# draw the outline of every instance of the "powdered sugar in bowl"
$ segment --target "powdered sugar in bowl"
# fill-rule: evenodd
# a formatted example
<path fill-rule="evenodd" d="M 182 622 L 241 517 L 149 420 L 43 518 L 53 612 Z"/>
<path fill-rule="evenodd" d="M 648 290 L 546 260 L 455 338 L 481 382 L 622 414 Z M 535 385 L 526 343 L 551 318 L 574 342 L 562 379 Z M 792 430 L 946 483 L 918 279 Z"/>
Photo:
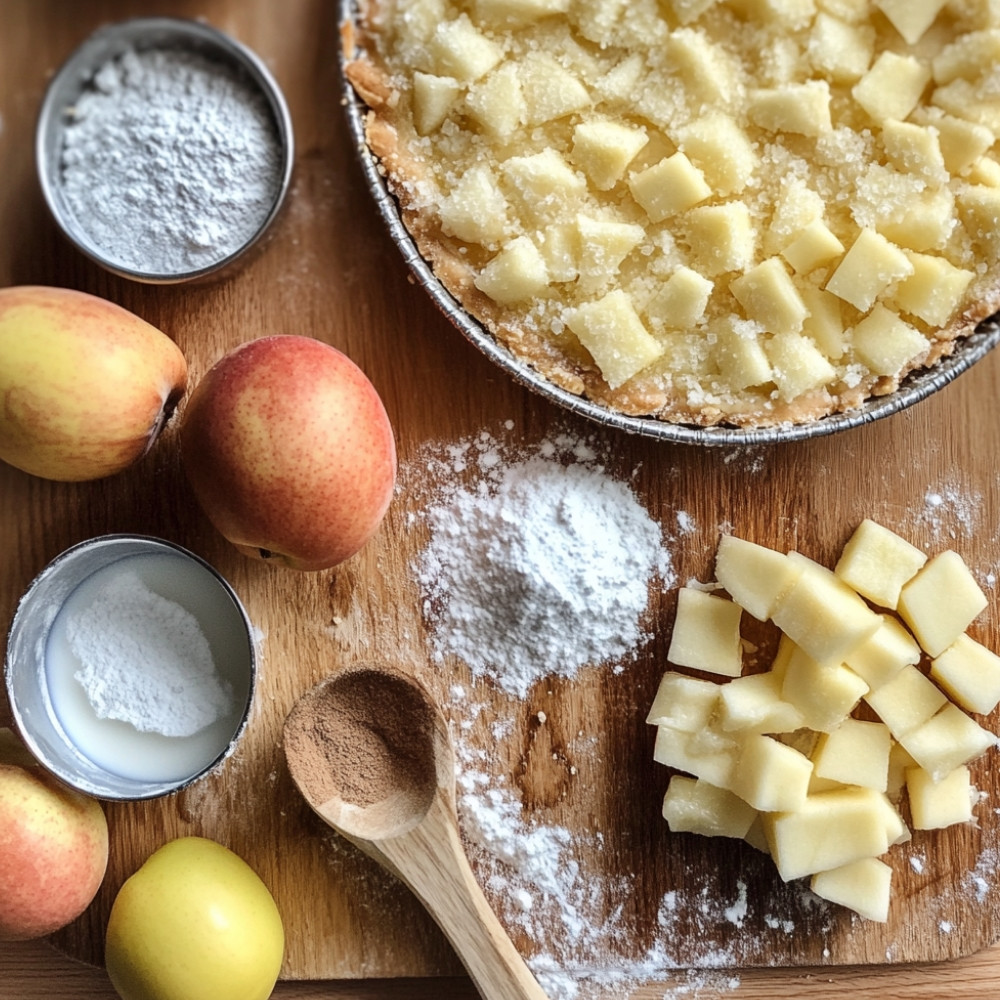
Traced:
<path fill-rule="evenodd" d="M 41 106 L 36 135 L 36 157 L 41 188 L 54 218 L 70 241 L 91 259 L 116 274 L 141 282 L 165 284 L 216 276 L 256 247 L 279 213 L 289 186 L 294 155 L 291 119 L 280 88 L 262 61 L 250 50 L 227 35 L 199 21 L 161 17 L 132 19 L 102 27 L 75 50 L 51 81 Z"/>
<path fill-rule="evenodd" d="M 35 756 L 65 782 L 89 794 L 108 799 L 146 799 L 179 790 L 210 771 L 234 750 L 249 717 L 256 673 L 256 661 L 251 626 L 241 602 L 223 578 L 200 558 L 172 543 L 144 536 L 108 535 L 83 542 L 59 555 L 36 577 L 19 604 L 10 629 L 5 666 L 8 695 L 16 725 Z"/>

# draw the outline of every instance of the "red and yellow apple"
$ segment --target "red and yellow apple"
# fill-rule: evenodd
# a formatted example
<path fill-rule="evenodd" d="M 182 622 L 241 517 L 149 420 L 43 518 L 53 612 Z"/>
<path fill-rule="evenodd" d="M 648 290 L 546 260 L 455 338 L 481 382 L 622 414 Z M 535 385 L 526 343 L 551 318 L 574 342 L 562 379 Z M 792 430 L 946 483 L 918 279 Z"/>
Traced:
<path fill-rule="evenodd" d="M 146 454 L 184 392 L 188 370 L 183 353 L 169 337 L 131 312 L 104 299 L 75 290 L 43 286 L 16 286 L 0 289 L 0 455 L 0 459 L 31 474 L 59 481 L 81 481 L 102 478 L 123 470 Z"/>
<path fill-rule="evenodd" d="M 103 881 L 108 859 L 108 828 L 100 802 L 66 786 L 42 768 L 7 729 L 0 729 L 0 941 L 27 940 L 45 936 L 67 925 L 88 907 Z"/>
<path fill-rule="evenodd" d="M 105 963 L 110 979 L 122 1000 L 266 1000 L 271 994 L 283 960 L 284 934 L 280 913 L 266 885 L 242 858 L 214 840 L 192 836 L 171 840 L 154 852 L 123 885 L 113 903 L 106 932 Z"/>
<path fill-rule="evenodd" d="M 392 427 L 380 396 L 360 368 L 342 352 L 314 338 L 279 334 L 254 340 L 235 348 L 215 364 L 192 391 L 182 415 L 180 434 L 182 461 L 196 497 L 214 526 L 242 552 L 301 570 L 319 570 L 333 567 L 357 553 L 377 530 L 391 502 L 396 476 L 396 453 Z"/>

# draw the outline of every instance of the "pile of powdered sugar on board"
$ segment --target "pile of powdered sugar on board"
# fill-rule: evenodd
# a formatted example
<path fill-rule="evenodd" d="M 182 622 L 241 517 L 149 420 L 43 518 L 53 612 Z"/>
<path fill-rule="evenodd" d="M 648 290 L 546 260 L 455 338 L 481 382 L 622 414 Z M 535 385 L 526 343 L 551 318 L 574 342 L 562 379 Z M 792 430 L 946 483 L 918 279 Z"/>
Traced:
<path fill-rule="evenodd" d="M 448 449 L 436 460 L 451 467 L 451 482 L 424 512 L 432 535 L 415 568 L 425 596 L 424 611 L 431 628 L 434 655 L 439 662 L 452 655 L 464 661 L 476 677 L 486 677 L 509 695 L 523 698 L 540 679 L 554 676 L 571 677 L 584 667 L 622 662 L 647 639 L 642 622 L 653 580 L 667 586 L 673 581 L 670 560 L 660 529 L 626 483 L 611 476 L 589 443 L 561 434 L 519 454 L 487 434 Z M 474 482 L 456 486 L 457 475 L 472 471 Z"/>

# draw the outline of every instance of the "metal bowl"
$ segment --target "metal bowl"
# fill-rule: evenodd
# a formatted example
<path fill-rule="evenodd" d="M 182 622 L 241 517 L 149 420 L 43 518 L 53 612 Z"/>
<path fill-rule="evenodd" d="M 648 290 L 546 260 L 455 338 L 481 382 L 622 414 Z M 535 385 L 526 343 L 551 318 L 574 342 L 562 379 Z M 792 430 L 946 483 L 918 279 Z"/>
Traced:
<path fill-rule="evenodd" d="M 256 658 L 252 627 L 241 602 L 226 581 L 208 563 L 172 542 L 140 535 L 105 535 L 81 543 L 63 552 L 39 573 L 22 597 L 9 630 L 5 667 L 7 692 L 16 728 L 37 760 L 71 787 L 99 798 L 118 800 L 148 799 L 178 791 L 207 774 L 233 752 L 248 723 L 256 677 Z M 91 710 L 82 726 L 75 706 L 84 702 L 87 696 L 68 671 L 53 668 L 61 612 L 73 593 L 93 575 L 133 556 L 165 556 L 177 561 L 177 578 L 169 585 L 179 593 L 169 597 L 196 617 L 208 642 L 219 675 L 231 685 L 233 711 L 193 737 L 152 735 L 153 743 L 142 748 L 170 761 L 159 777 L 140 774 L 135 759 L 126 759 L 121 749 L 145 738 L 125 722 L 97 718 Z M 109 736 L 100 754 L 82 749 L 87 741 L 95 743 L 95 734 Z"/>
<path fill-rule="evenodd" d="M 252 248 L 263 246 L 262 239 L 278 216 L 289 190 L 294 154 L 294 143 L 291 119 L 283 93 L 265 65 L 255 53 L 231 37 L 202 22 L 180 18 L 154 17 L 132 19 L 102 27 L 87 38 L 70 56 L 50 82 L 42 102 L 35 137 L 36 166 L 43 196 L 58 226 L 73 245 L 92 260 L 114 274 L 140 282 L 155 284 L 169 284 L 217 277 L 236 263 L 245 263 Z M 273 201 L 254 233 L 241 246 L 198 268 L 165 273 L 124 264 L 97 243 L 67 202 L 62 182 L 61 157 L 68 115 L 79 97 L 92 83 L 95 73 L 102 66 L 132 49 L 139 51 L 155 49 L 194 52 L 236 71 L 242 79 L 263 96 L 272 116 L 275 142 L 280 158 L 279 176 Z"/>
<path fill-rule="evenodd" d="M 928 368 L 915 370 L 890 394 L 870 398 L 858 409 L 831 414 L 806 423 L 777 425 L 757 428 L 739 428 L 723 425 L 706 427 L 665 421 L 654 417 L 631 416 L 613 410 L 557 386 L 510 352 L 487 328 L 468 313 L 438 279 L 401 220 L 398 203 L 389 190 L 377 159 L 367 145 L 364 120 L 367 108 L 342 71 L 346 112 L 365 178 L 381 216 L 415 278 L 449 320 L 490 359 L 521 384 L 570 411 L 608 427 L 663 441 L 720 446 L 754 446 L 816 438 L 864 425 L 906 409 L 947 385 L 993 349 L 1000 340 L 998 316 L 984 322 L 974 333 L 956 342 L 953 353 Z M 357 23 L 357 0 L 340 0 L 340 14 L 343 24 Z M 340 51 L 342 70 L 352 53 Z"/>

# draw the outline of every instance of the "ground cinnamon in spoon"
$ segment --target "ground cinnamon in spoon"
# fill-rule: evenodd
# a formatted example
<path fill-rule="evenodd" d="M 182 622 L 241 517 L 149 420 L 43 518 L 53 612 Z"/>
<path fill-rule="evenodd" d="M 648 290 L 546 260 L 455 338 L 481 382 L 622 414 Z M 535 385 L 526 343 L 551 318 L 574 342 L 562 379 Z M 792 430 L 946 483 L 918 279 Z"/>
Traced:
<path fill-rule="evenodd" d="M 365 807 L 384 800 L 401 790 L 422 791 L 433 789 L 436 779 L 432 748 L 433 716 L 417 689 L 405 681 L 378 670 L 354 671 L 330 682 L 316 697 L 306 699 L 297 706 L 298 723 L 287 736 L 297 763 L 297 779 L 308 791 L 309 799 L 318 804 L 337 798 L 356 806 Z"/>

